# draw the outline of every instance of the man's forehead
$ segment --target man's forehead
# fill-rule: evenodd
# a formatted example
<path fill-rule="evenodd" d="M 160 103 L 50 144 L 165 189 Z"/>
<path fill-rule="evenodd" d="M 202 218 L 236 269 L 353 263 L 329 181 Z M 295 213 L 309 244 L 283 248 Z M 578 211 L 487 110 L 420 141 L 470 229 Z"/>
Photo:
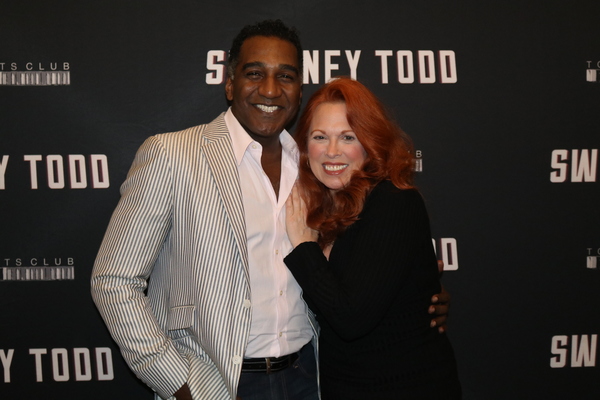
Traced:
<path fill-rule="evenodd" d="M 243 65 L 250 64 L 257 64 L 259 63 L 266 64 L 263 57 L 267 58 L 281 60 L 274 63 L 280 65 L 298 69 L 299 65 L 297 50 L 294 44 L 286 40 L 277 37 L 263 36 L 253 36 L 245 40 L 242 45 L 240 51 L 240 58 L 253 58 L 249 60 Z M 282 46 L 288 46 L 290 51 L 288 54 L 281 51 Z"/>
<path fill-rule="evenodd" d="M 295 72 L 299 72 L 298 66 L 287 64 L 277 64 L 273 66 L 267 64 L 261 61 L 251 61 L 241 65 L 242 70 L 254 68 L 272 68 L 274 67 L 280 70 Z"/>

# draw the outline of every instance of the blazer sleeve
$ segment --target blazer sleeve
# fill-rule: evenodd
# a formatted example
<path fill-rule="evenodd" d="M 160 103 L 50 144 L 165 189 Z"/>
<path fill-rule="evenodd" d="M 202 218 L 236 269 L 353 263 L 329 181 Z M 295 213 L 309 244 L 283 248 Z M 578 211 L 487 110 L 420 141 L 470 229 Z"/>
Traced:
<path fill-rule="evenodd" d="M 188 380 L 189 363 L 177 350 L 168 336 L 164 333 L 151 309 L 148 298 L 145 293 L 147 282 L 159 253 L 171 228 L 171 220 L 173 201 L 171 169 L 164 148 L 157 135 L 147 139 L 138 151 L 127 177 L 121 188 L 121 198 L 112 216 L 96 259 L 91 279 L 92 297 L 113 338 L 117 342 L 126 361 L 138 377 L 164 398 L 168 398 Z"/>
<path fill-rule="evenodd" d="M 413 292 L 416 275 L 425 274 L 426 280 L 438 286 L 436 261 L 432 245 L 428 217 L 422 198 L 416 190 L 389 189 L 390 184 L 385 184 L 385 190 L 377 186 L 369 196 L 359 220 L 349 228 L 342 237 L 336 240 L 328 262 L 316 242 L 305 242 L 296 247 L 284 260 L 302 288 L 306 299 L 327 322 L 340 337 L 346 340 L 355 340 L 365 335 L 378 325 L 398 297 Z"/>

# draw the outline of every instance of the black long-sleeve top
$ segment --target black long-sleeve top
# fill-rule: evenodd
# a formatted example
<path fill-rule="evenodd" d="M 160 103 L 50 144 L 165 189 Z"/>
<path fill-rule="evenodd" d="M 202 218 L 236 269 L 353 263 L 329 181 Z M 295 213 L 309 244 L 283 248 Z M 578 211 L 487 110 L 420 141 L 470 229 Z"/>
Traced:
<path fill-rule="evenodd" d="M 285 258 L 285 262 L 302 288 L 305 300 L 315 313 L 321 326 L 320 347 L 321 380 L 323 400 L 340 399 L 460 399 L 460 390 L 452 348 L 445 334 L 440 334 L 430 327 L 430 316 L 427 312 L 431 297 L 441 291 L 436 257 L 433 249 L 428 217 L 423 200 L 417 190 L 399 190 L 389 181 L 383 181 L 375 187 L 369 195 L 357 222 L 352 225 L 335 241 L 328 261 L 316 242 L 306 242 L 299 245 Z"/>

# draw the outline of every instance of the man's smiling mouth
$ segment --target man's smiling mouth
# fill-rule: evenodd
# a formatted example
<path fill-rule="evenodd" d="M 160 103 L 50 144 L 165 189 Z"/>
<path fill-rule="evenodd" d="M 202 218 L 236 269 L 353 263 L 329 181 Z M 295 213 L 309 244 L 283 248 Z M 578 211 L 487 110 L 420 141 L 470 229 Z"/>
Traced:
<path fill-rule="evenodd" d="M 275 112 L 276 111 L 281 107 L 277 106 L 268 106 L 260 104 L 256 104 L 255 107 L 256 107 L 262 111 L 264 112 L 271 113 Z"/>

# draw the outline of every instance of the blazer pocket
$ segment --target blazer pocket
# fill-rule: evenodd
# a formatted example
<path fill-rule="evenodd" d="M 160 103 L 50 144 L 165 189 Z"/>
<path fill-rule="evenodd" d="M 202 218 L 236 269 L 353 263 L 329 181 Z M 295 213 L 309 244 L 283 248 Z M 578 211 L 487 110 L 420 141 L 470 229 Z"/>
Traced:
<path fill-rule="evenodd" d="M 167 329 L 170 331 L 184 329 L 188 328 L 192 326 L 194 321 L 195 307 L 196 306 L 190 305 L 186 306 L 182 306 L 172 307 L 169 312 L 167 319 Z"/>

